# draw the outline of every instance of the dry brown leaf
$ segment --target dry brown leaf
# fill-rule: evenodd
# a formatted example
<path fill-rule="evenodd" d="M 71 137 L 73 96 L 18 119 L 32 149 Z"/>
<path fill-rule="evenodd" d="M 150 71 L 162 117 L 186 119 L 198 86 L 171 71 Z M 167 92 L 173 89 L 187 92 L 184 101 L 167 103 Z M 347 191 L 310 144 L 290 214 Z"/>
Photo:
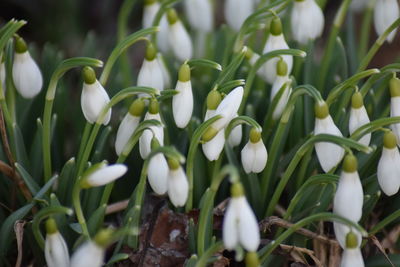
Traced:
<path fill-rule="evenodd" d="M 373 235 L 368 238 L 371 239 L 374 244 L 384 256 L 386 259 L 391 265 L 393 267 L 395 266 L 391 261 L 387 254 L 385 250 L 382 246 L 378 239 L 377 239 L 375 235 Z"/>
<path fill-rule="evenodd" d="M 22 248 L 24 231 L 24 225 L 27 223 L 25 222 L 27 221 L 19 220 L 14 223 L 14 231 L 16 235 L 17 247 L 17 258 L 16 262 L 15 267 L 20 267 L 22 262 L 23 252 L 23 246 Z"/>

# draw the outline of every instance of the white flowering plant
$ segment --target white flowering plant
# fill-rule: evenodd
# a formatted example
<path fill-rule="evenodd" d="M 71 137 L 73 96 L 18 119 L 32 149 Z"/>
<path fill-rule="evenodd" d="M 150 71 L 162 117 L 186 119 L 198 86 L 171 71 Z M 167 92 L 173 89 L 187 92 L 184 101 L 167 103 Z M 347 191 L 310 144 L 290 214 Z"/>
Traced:
<path fill-rule="evenodd" d="M 377 53 L 398 45 L 399 7 L 397 0 L 339 1 L 331 5 L 325 0 L 123 0 L 117 19 L 116 41 L 106 57 L 96 49 L 96 43 L 88 37 L 82 57 L 63 58 L 56 48 L 47 45 L 38 50 L 20 30 L 27 21 L 12 19 L 0 27 L 0 217 L 0 266 L 154 266 L 288 266 L 292 263 L 316 266 L 398 266 L 400 208 L 400 140 L 400 60 L 391 54 L 390 64 L 378 64 Z M 135 31 L 128 21 L 135 8 L 143 11 Z"/>

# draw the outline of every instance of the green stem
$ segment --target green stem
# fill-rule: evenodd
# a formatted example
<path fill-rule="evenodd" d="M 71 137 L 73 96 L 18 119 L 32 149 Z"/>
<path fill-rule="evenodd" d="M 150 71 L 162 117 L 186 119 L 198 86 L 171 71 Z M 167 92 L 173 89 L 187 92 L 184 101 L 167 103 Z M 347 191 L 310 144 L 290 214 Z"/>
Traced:
<path fill-rule="evenodd" d="M 83 134 L 81 138 L 81 140 L 79 149 L 77 158 L 79 162 L 82 157 L 82 154 L 85 148 L 85 146 L 88 140 L 90 132 L 92 128 L 92 124 L 88 122 L 86 122 Z"/>
<path fill-rule="evenodd" d="M 86 222 L 82 209 L 80 197 L 81 188 L 78 180 L 74 185 L 72 193 L 72 196 L 73 204 L 77 218 L 82 230 L 83 235 L 88 239 L 90 239 L 90 236 Z"/>
<path fill-rule="evenodd" d="M 367 48 L 369 44 L 370 35 L 372 18 L 373 13 L 373 9 L 375 5 L 375 0 L 370 0 L 367 5 L 366 9 L 363 13 L 363 19 L 361 29 L 359 51 L 358 55 L 359 59 L 363 58 L 367 52 Z"/>
<path fill-rule="evenodd" d="M 394 221 L 400 217 L 400 210 L 398 210 L 396 211 L 382 220 L 377 224 L 370 230 L 369 235 L 373 235 L 380 231 L 382 229 L 386 226 Z"/>
<path fill-rule="evenodd" d="M 335 45 L 336 39 L 339 33 L 341 27 L 343 23 L 349 6 L 352 0 L 344 0 L 341 5 L 337 13 L 336 14 L 335 18 L 329 37 L 325 52 L 322 61 L 320 76 L 320 78 L 317 84 L 317 87 L 320 92 L 323 92 L 324 90 L 326 79 L 328 72 Z"/>
<path fill-rule="evenodd" d="M 223 249 L 223 243 L 220 241 L 213 245 L 202 255 L 201 255 L 196 264 L 195 267 L 205 267 L 209 265 L 208 260 L 210 258 L 217 252 Z"/>

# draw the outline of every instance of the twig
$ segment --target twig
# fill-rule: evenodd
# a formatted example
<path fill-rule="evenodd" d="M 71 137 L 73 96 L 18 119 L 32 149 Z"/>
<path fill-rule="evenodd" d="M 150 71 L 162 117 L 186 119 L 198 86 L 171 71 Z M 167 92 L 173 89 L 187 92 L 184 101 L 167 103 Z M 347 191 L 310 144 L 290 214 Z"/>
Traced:
<path fill-rule="evenodd" d="M 107 215 L 121 211 L 126 209 L 128 205 L 129 201 L 129 199 L 125 200 L 124 200 L 108 205 L 107 205 L 105 213 Z"/>

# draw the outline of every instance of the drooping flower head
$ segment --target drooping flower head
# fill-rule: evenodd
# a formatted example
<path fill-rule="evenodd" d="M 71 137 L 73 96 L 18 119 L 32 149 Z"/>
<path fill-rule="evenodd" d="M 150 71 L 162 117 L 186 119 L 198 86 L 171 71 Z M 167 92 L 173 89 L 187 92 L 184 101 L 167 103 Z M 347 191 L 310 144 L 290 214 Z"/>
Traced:
<path fill-rule="evenodd" d="M 339 163 L 342 159 L 344 155 L 344 149 L 340 146 L 336 144 L 328 142 L 317 142 L 315 145 L 316 154 L 320 164 L 324 172 L 328 172 Z M 329 109 L 326 103 L 322 101 L 315 104 L 315 114 L 316 118 L 315 121 L 314 134 L 329 134 L 338 136 L 342 137 L 343 135 L 334 123 L 329 113 Z"/>
<path fill-rule="evenodd" d="M 98 119 L 103 108 L 109 103 L 110 99 L 107 93 L 103 87 L 97 79 L 94 70 L 90 67 L 84 67 L 82 72 L 84 81 L 83 86 L 81 97 L 81 105 L 82 111 L 86 120 L 90 123 L 95 123 Z M 102 123 L 107 126 L 111 118 L 111 109 L 109 109 L 106 114 Z"/>
<path fill-rule="evenodd" d="M 45 247 L 44 249 L 46 262 L 48 267 L 69 267 L 70 265 L 68 247 L 63 237 L 58 230 L 55 220 L 53 218 L 49 218 L 46 222 L 46 232 Z"/>
<path fill-rule="evenodd" d="M 29 53 L 27 45 L 21 37 L 17 36 L 15 39 L 15 50 L 13 66 L 12 71 L 12 75 L 15 86 L 16 89 L 21 96 L 25 98 L 32 98 L 39 94 L 42 88 L 43 84 L 43 80 L 41 72 L 38 66 Z"/>
<path fill-rule="evenodd" d="M 244 0 L 229 0 L 225 1 L 225 7 L 224 11 L 226 20 L 228 25 L 234 30 L 237 32 L 239 31 L 243 23 L 246 19 L 249 16 L 253 13 L 254 5 L 254 1 L 252 0 L 242 1 Z"/>
<path fill-rule="evenodd" d="M 272 86 L 271 92 L 271 96 L 270 98 L 272 102 L 277 94 L 282 90 L 283 90 L 273 112 L 272 117 L 275 121 L 280 118 L 288 102 L 292 91 L 290 84 L 291 81 L 288 75 L 288 71 L 286 62 L 281 58 L 277 63 L 276 67 L 277 71 L 277 75 L 275 80 Z"/>
<path fill-rule="evenodd" d="M 400 14 L 399 5 L 397 0 L 377 0 L 375 5 L 374 12 L 374 23 L 375 29 L 378 35 L 383 34 L 388 27 L 397 19 L 399 18 Z M 396 35 L 397 29 L 395 29 L 387 36 L 386 40 L 391 43 Z"/>
<path fill-rule="evenodd" d="M 164 85 L 163 72 L 157 57 L 157 51 L 152 43 L 148 43 L 146 49 L 145 57 L 142 65 L 139 72 L 137 82 L 138 86 L 144 86 L 151 87 L 156 89 L 158 94 L 164 89 Z M 147 94 L 140 94 L 139 97 L 145 97 Z"/>
<path fill-rule="evenodd" d="M 295 40 L 301 44 L 305 45 L 309 40 L 313 40 L 317 38 L 322 34 L 324 26 L 324 16 L 322 10 L 314 0 L 295 0 L 293 8 L 291 14 L 291 27 L 293 36 Z"/>
<path fill-rule="evenodd" d="M 367 111 L 366 110 L 363 103 L 363 98 L 361 93 L 359 92 L 355 92 L 352 97 L 350 114 L 349 125 L 349 129 L 350 135 L 354 133 L 357 129 L 370 122 Z M 369 145 L 371 138 L 371 133 L 368 133 L 358 140 L 358 142 L 367 146 Z"/>
<path fill-rule="evenodd" d="M 187 31 L 178 16 L 175 10 L 171 8 L 167 12 L 167 17 L 169 25 L 169 31 L 168 38 L 169 44 L 175 56 L 179 61 L 183 62 L 192 58 L 193 48 L 192 42 L 190 37 Z"/>
<path fill-rule="evenodd" d="M 260 173 L 265 168 L 267 161 L 268 154 L 265 146 L 262 140 L 261 136 L 261 132 L 257 129 L 253 127 L 250 131 L 248 143 L 244 147 L 241 152 L 241 158 L 243 167 L 246 173 Z"/>
<path fill-rule="evenodd" d="M 158 153 L 151 157 L 149 161 L 148 172 L 148 177 L 149 183 L 154 192 L 159 195 L 163 195 L 167 192 L 168 188 L 168 183 L 169 167 L 166 159 L 163 153 Z M 156 137 L 152 138 L 151 146 L 152 150 L 158 148 L 160 145 Z"/>
<path fill-rule="evenodd" d="M 174 120 L 176 124 L 179 128 L 185 128 L 188 124 L 192 116 L 193 110 L 193 98 L 192 87 L 190 79 L 191 71 L 190 73 L 190 68 L 188 64 L 184 63 L 180 68 L 179 75 L 175 90 L 179 92 L 173 96 L 172 103 L 172 108 Z"/>
<path fill-rule="evenodd" d="M 180 164 L 176 159 L 170 158 L 168 160 L 169 171 L 168 176 L 168 195 L 170 200 L 175 207 L 180 207 L 184 206 L 188 198 L 189 188 L 188 180 L 187 179 L 186 174 Z"/>
<path fill-rule="evenodd" d="M 145 0 L 144 3 L 143 16 L 142 20 L 143 28 L 148 28 L 152 26 L 154 22 L 155 17 L 161 6 L 158 0 Z M 168 52 L 169 48 L 168 39 L 168 23 L 165 13 L 161 18 L 159 25 L 159 32 L 155 33 L 157 34 L 157 47 L 163 52 Z"/>
<path fill-rule="evenodd" d="M 186 0 L 183 1 L 185 9 L 187 16 L 186 16 L 192 28 L 196 29 L 198 31 L 206 33 L 213 31 L 214 24 L 213 9 L 212 4 L 210 0 Z"/>
<path fill-rule="evenodd" d="M 358 239 L 356 234 L 351 231 L 347 234 L 346 239 L 346 247 L 342 255 L 341 263 L 340 267 L 364 267 L 364 263 L 362 255 L 360 248 L 360 244 L 359 239 Z"/>
<path fill-rule="evenodd" d="M 88 188 L 102 186 L 114 181 L 119 178 L 123 176 L 127 171 L 127 167 L 123 164 L 119 164 L 107 165 L 107 161 L 103 161 L 92 166 L 87 170 L 85 172 L 82 176 L 80 183 L 81 188 Z"/>
<path fill-rule="evenodd" d="M 118 128 L 117 135 L 116 133 L 115 149 L 118 156 L 120 155 L 127 144 L 129 140 L 135 131 L 140 121 L 145 105 L 144 101 L 139 98 L 134 100 L 129 109 L 128 113 L 125 115 Z"/>

